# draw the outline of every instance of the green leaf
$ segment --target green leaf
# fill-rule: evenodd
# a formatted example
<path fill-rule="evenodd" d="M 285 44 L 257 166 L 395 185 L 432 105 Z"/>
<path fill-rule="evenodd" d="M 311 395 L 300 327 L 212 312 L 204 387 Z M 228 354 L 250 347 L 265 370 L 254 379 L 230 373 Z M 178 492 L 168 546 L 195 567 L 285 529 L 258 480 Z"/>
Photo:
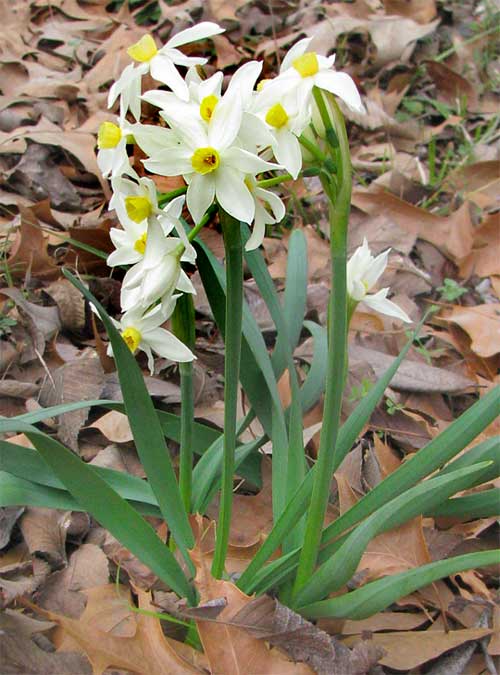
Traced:
<path fill-rule="evenodd" d="M 188 549 L 194 547 L 194 539 L 187 515 L 183 505 L 177 481 L 165 441 L 164 434 L 150 396 L 145 385 L 142 373 L 134 357 L 102 306 L 79 280 L 66 270 L 63 270 L 65 275 L 96 308 L 109 336 L 118 370 L 118 374 L 126 411 L 138 454 L 161 511 L 178 546 L 193 572 L 194 568 L 189 557 Z"/>
<path fill-rule="evenodd" d="M 284 512 L 276 522 L 265 541 L 237 582 L 238 587 L 246 593 L 254 592 L 259 588 L 259 593 L 273 585 L 276 578 L 274 571 L 277 567 L 281 576 L 283 566 L 292 571 L 298 559 L 298 550 L 294 556 L 289 556 L 280 566 L 276 565 L 262 569 L 265 563 L 279 546 L 298 518 L 302 516 L 308 505 L 313 483 L 314 467 L 307 473 L 303 482 L 287 505 Z M 341 453 L 347 454 L 365 425 L 368 421 L 371 415 L 412 344 L 421 326 L 420 323 L 413 335 L 408 341 L 404 348 L 388 369 L 356 407 L 339 431 L 338 444 Z"/>
<path fill-rule="evenodd" d="M 324 390 L 326 375 L 325 365 L 327 357 L 328 346 L 327 333 L 326 328 L 311 321 L 304 321 L 303 325 L 310 333 L 314 340 L 314 350 L 312 359 L 309 370 L 300 391 L 302 409 L 305 413 L 314 406 L 319 400 Z"/>
<path fill-rule="evenodd" d="M 457 492 L 488 479 L 487 469 L 492 466 L 490 461 L 479 464 L 427 480 L 409 489 L 404 493 L 389 501 L 358 525 L 346 539 L 314 573 L 297 595 L 296 602 L 298 606 L 312 603 L 341 588 L 355 574 L 362 556 L 371 540 L 382 532 L 392 529 L 421 514 L 426 507 L 440 503 Z M 323 556 L 328 554 L 323 551 Z"/>
<path fill-rule="evenodd" d="M 11 443 L 7 441 L 0 440 L 0 470 L 20 478 L 31 477 L 31 482 L 60 490 L 66 490 L 64 485 L 42 458 L 36 450 Z M 123 498 L 136 502 L 141 513 L 152 516 L 161 517 L 155 496 L 147 482 L 130 474 L 88 464 L 87 466 L 99 476 Z"/>
<path fill-rule="evenodd" d="M 78 457 L 55 440 L 31 426 L 13 419 L 0 421 L 0 432 L 11 431 L 19 431 L 25 433 L 45 461 L 82 508 L 92 514 L 101 525 L 105 528 L 176 592 L 179 596 L 188 598 L 193 603 L 195 599 L 193 588 L 189 584 L 178 562 L 165 544 L 160 540 L 152 527 L 93 470 Z"/>
<path fill-rule="evenodd" d="M 371 582 L 360 588 L 344 595 L 330 599 L 310 604 L 300 608 L 300 613 L 307 618 L 348 618 L 354 620 L 359 620 L 367 618 L 383 610 L 400 598 L 408 595 L 438 580 L 469 569 L 476 569 L 483 566 L 498 564 L 500 560 L 500 549 L 491 551 L 474 553 L 458 556 L 432 563 L 404 572 Z"/>
<path fill-rule="evenodd" d="M 478 493 L 450 499 L 437 506 L 426 509 L 424 515 L 432 517 L 441 517 L 458 518 L 465 521 L 482 518 L 495 517 L 500 516 L 500 488 L 492 488 Z"/>

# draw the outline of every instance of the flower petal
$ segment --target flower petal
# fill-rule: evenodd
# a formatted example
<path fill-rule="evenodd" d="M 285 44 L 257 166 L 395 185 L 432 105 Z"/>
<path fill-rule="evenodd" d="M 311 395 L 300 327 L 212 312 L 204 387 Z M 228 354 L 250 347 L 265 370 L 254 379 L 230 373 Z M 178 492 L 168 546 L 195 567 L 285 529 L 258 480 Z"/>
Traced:
<path fill-rule="evenodd" d="M 206 211 L 213 202 L 215 194 L 215 180 L 213 174 L 209 174 L 203 175 L 195 173 L 188 187 L 186 198 L 187 207 L 195 223 L 199 223 Z"/>
<path fill-rule="evenodd" d="M 340 98 L 352 109 L 358 112 L 362 113 L 366 112 L 358 90 L 352 78 L 346 73 L 333 71 L 320 71 L 314 78 L 315 85 L 332 93 Z"/>
<path fill-rule="evenodd" d="M 276 131 L 275 140 L 272 147 L 276 158 L 280 165 L 287 169 L 294 179 L 296 179 L 302 167 L 302 156 L 300 144 L 296 136 L 286 129 Z"/>
<path fill-rule="evenodd" d="M 238 220 L 250 224 L 253 220 L 255 212 L 255 203 L 253 197 L 245 183 L 243 174 L 230 167 L 221 166 L 216 173 L 215 185 L 216 197 L 221 207 L 229 214 Z"/>
<path fill-rule="evenodd" d="M 243 113 L 241 103 L 237 98 L 232 98 L 228 99 L 224 97 L 216 106 L 209 125 L 208 132 L 208 145 L 214 147 L 218 150 L 222 150 L 230 146 L 235 139 L 241 126 L 242 118 Z"/>
<path fill-rule="evenodd" d="M 143 162 L 146 169 L 156 174 L 167 176 L 173 176 L 182 175 L 193 171 L 191 160 L 192 151 L 183 146 L 177 146 L 166 150 L 162 150 L 149 159 Z"/>
<path fill-rule="evenodd" d="M 151 331 L 148 331 L 142 335 L 144 343 L 150 347 L 155 353 L 164 358 L 179 362 L 189 362 L 196 358 L 187 346 L 167 330 L 161 328 L 157 328 Z"/>
<path fill-rule="evenodd" d="M 389 289 L 386 288 L 373 295 L 368 295 L 363 298 L 364 303 L 376 311 L 386 315 L 394 317 L 408 323 L 412 323 L 411 318 L 396 304 L 386 298 Z"/>
<path fill-rule="evenodd" d="M 292 67 L 292 64 L 295 59 L 303 55 L 307 50 L 312 40 L 312 36 L 301 40 L 294 45 L 292 47 L 287 53 L 284 58 L 281 66 L 280 73 Z"/>
<path fill-rule="evenodd" d="M 150 61 L 150 70 L 153 78 L 167 85 L 182 101 L 189 101 L 189 93 L 188 88 L 184 80 L 171 60 L 168 56 L 159 53 Z"/>
<path fill-rule="evenodd" d="M 192 42 L 205 39 L 224 32 L 224 29 L 220 27 L 217 23 L 211 22 L 202 22 L 194 26 L 186 29 L 179 32 L 167 41 L 164 48 L 173 48 Z"/>
<path fill-rule="evenodd" d="M 255 197 L 260 200 L 266 203 L 270 206 L 274 220 L 274 222 L 278 223 L 284 218 L 286 211 L 285 206 L 280 197 L 273 192 L 262 188 L 256 187 L 254 190 Z"/>
<path fill-rule="evenodd" d="M 236 147 L 232 147 L 224 152 L 222 159 L 222 164 L 237 170 L 246 174 L 250 174 L 254 175 L 263 171 L 283 168 L 278 165 L 264 160 L 258 156 L 241 148 Z"/>
<path fill-rule="evenodd" d="M 388 249 L 380 254 L 372 260 L 370 265 L 366 271 L 364 275 L 363 280 L 366 284 L 368 289 L 371 289 L 375 284 L 383 273 L 387 265 L 388 257 L 390 249 Z"/>
<path fill-rule="evenodd" d="M 260 246 L 265 236 L 265 227 L 266 223 L 261 219 L 256 218 L 252 229 L 252 233 L 245 246 L 245 251 L 250 251 L 254 250 Z M 258 209 L 256 206 L 256 213 Z"/>

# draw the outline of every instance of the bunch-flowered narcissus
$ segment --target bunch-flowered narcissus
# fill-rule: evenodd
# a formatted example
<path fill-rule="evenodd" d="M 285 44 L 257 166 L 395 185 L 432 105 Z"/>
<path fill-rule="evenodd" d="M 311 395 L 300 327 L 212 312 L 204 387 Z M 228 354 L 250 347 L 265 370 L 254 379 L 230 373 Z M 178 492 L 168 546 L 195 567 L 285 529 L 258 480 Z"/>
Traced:
<path fill-rule="evenodd" d="M 399 306 L 386 298 L 390 288 L 385 288 L 373 294 L 368 293 L 383 273 L 387 265 L 390 248 L 375 257 L 371 253 L 365 237 L 362 246 L 357 248 L 347 264 L 347 289 L 350 300 L 357 304 L 362 301 L 368 306 L 380 313 L 397 318 L 405 322 L 411 323 L 411 319 Z"/>
<path fill-rule="evenodd" d="M 120 332 L 122 337 L 133 354 L 139 350 L 145 352 L 147 356 L 149 369 L 152 375 L 154 371 L 154 363 L 153 352 L 159 356 L 176 362 L 189 362 L 196 358 L 189 348 L 170 332 L 161 327 L 172 314 L 177 296 L 172 296 L 171 301 L 165 306 L 159 305 L 150 311 L 144 314 L 142 308 L 134 308 L 124 313 L 120 321 L 113 320 L 114 325 Z M 112 355 L 112 348 L 108 345 L 108 354 Z"/>
<path fill-rule="evenodd" d="M 196 253 L 187 236 L 182 214 L 185 205 L 197 232 L 209 207 L 216 204 L 235 219 L 249 224 L 252 230 L 245 249 L 252 250 L 262 243 L 267 226 L 281 222 L 286 214 L 285 204 L 277 194 L 260 184 L 259 178 L 267 179 L 270 172 L 285 169 L 295 180 L 303 169 L 305 137 L 312 132 L 315 113 L 313 87 L 332 92 L 357 111 L 364 108 L 351 76 L 333 70 L 334 57 L 324 57 L 310 50 L 310 39 L 301 40 L 287 53 L 278 77 L 257 82 L 264 64 L 251 60 L 235 70 L 225 87 L 223 72 L 216 72 L 205 78 L 200 66 L 206 63 L 206 57 L 183 53 L 179 47 L 220 34 L 224 30 L 213 22 L 202 22 L 171 37 L 163 46 L 158 46 L 153 35 L 145 35 L 126 50 L 132 60 L 111 88 L 108 100 L 110 108 L 119 99 L 119 117 L 102 123 L 98 132 L 98 162 L 103 175 L 111 180 L 113 192 L 109 207 L 116 212 L 121 228 L 112 228 L 109 235 L 116 249 L 108 257 L 108 265 L 128 267 L 123 280 L 120 300 L 124 314 L 119 324 L 124 339 L 134 353 L 138 349 L 146 351 L 151 369 L 153 352 L 180 362 L 194 358 L 190 351 L 160 325 L 170 316 L 180 293 L 195 294 L 195 289 L 182 264 L 196 265 Z M 178 178 L 187 185 L 170 195 L 166 205 L 159 206 L 157 187 L 147 173 Z M 396 306 L 385 298 L 386 288 L 376 295 L 363 295 L 363 299 L 383 311 Z M 141 122 L 142 101 L 157 108 L 156 122 L 152 120 L 150 107 L 146 124 Z M 148 73 L 161 85 L 142 93 L 143 76 Z M 353 303 L 362 295 L 357 277 L 352 277 Z M 129 156 L 134 145 L 147 156 L 139 161 L 135 150 L 133 163 Z"/>

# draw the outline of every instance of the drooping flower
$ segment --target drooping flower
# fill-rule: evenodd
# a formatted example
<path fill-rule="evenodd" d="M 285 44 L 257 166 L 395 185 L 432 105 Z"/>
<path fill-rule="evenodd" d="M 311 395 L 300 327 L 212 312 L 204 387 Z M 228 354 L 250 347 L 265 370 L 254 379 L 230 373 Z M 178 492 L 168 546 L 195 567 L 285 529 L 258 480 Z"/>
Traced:
<path fill-rule="evenodd" d="M 285 207 L 283 201 L 274 193 L 258 186 L 257 182 L 253 176 L 247 176 L 246 183 L 254 199 L 255 205 L 255 217 L 251 235 L 245 246 L 245 250 L 250 251 L 256 249 L 261 245 L 265 235 L 265 228 L 267 224 L 273 224 L 278 223 L 285 217 Z"/>
<path fill-rule="evenodd" d="M 103 176 L 106 177 L 116 177 L 126 173 L 132 175 L 136 175 L 130 164 L 126 149 L 127 144 L 130 133 L 130 125 L 122 119 L 116 124 L 107 120 L 101 124 L 98 131 L 98 145 L 97 162 Z"/>
<path fill-rule="evenodd" d="M 188 262 L 193 265 L 197 257 L 195 251 L 191 244 L 176 237 L 165 237 L 158 223 L 152 223 L 149 227 L 145 253 L 142 259 L 135 265 L 127 271 L 122 284 L 121 299 L 122 309 L 127 310 L 136 306 L 146 309 L 160 299 L 163 305 L 167 304 L 175 291 L 180 291 L 195 294 L 196 292 L 187 274 L 182 270 L 181 262 Z"/>
<path fill-rule="evenodd" d="M 335 55 L 328 57 L 323 56 L 313 51 L 307 51 L 312 38 L 305 38 L 295 44 L 288 52 L 284 58 L 279 75 L 264 86 L 262 90 L 262 99 L 267 103 L 272 104 L 281 101 L 285 96 L 295 94 L 297 103 L 304 107 L 309 107 L 312 101 L 312 90 L 314 86 L 332 93 L 344 101 L 349 107 L 358 112 L 365 112 L 360 95 L 352 78 L 346 73 L 334 70 Z"/>
<path fill-rule="evenodd" d="M 362 246 L 358 247 L 347 264 L 347 291 L 350 298 L 356 304 L 362 301 L 377 312 L 400 319 L 405 322 L 412 323 L 411 318 L 397 305 L 386 298 L 390 288 L 385 288 L 373 294 L 368 293 L 383 273 L 387 265 L 390 248 L 375 257 L 371 253 L 366 238 L 364 238 Z"/>
<path fill-rule="evenodd" d="M 132 309 L 124 313 L 119 322 L 112 319 L 115 326 L 120 332 L 122 337 L 133 354 L 139 350 L 145 352 L 148 358 L 148 366 L 152 375 L 154 371 L 154 361 L 153 352 L 162 357 L 179 362 L 188 362 L 196 358 L 189 348 L 170 332 L 160 326 L 171 316 L 175 306 L 176 296 L 173 296 L 167 306 L 159 305 L 144 315 L 142 309 L 138 307 Z M 108 354 L 112 356 L 112 346 L 108 345 Z"/>
<path fill-rule="evenodd" d="M 176 66 L 190 67 L 197 64 L 202 65 L 208 61 L 203 58 L 186 56 L 177 47 L 225 32 L 218 24 L 211 22 L 203 22 L 190 28 L 181 31 L 168 40 L 164 46 L 158 49 L 153 37 L 147 33 L 139 41 L 131 46 L 127 51 L 138 65 L 130 64 L 124 70 L 121 76 L 111 87 L 108 99 L 108 107 L 112 106 L 120 95 L 120 116 L 124 116 L 129 108 L 136 120 L 140 120 L 140 106 L 141 80 L 142 76 L 149 72 L 153 78 L 168 86 L 181 99 L 187 101 L 189 97 L 188 87 L 185 81 L 178 71 Z"/>
<path fill-rule="evenodd" d="M 216 198 L 222 208 L 235 218 L 247 223 L 252 223 L 255 213 L 255 202 L 245 182 L 245 176 L 280 167 L 236 145 L 242 121 L 243 111 L 239 97 L 233 96 L 220 101 L 215 108 L 209 125 L 190 116 L 185 115 L 182 107 L 170 109 L 168 113 L 161 113 L 179 138 L 179 146 L 168 151 L 160 151 L 144 162 L 146 168 L 151 172 L 167 176 L 182 175 L 188 184 L 186 204 L 195 223 L 200 221 L 206 211 Z"/>
<path fill-rule="evenodd" d="M 159 222 L 165 235 L 168 235 L 174 228 L 181 237 L 186 236 L 179 219 L 184 203 L 184 196 L 178 197 L 171 201 L 162 209 L 158 205 L 156 186 L 151 179 L 144 177 L 133 180 L 123 176 L 112 180 L 113 194 L 110 201 L 110 210 L 115 210 L 122 226 L 126 229 L 133 229 L 133 223 L 141 226 L 145 229 L 155 221 Z"/>

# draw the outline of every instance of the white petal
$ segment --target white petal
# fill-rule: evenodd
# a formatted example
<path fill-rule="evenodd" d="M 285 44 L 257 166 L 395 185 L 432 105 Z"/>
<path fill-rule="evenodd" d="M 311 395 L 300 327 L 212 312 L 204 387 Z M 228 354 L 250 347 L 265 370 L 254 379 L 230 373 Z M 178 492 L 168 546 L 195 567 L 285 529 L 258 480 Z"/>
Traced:
<path fill-rule="evenodd" d="M 141 289 L 139 285 L 133 288 L 126 288 L 123 284 L 122 286 L 120 296 L 120 304 L 123 311 L 127 311 L 135 307 L 140 306 L 142 307 L 141 298 Z"/>
<path fill-rule="evenodd" d="M 207 59 L 205 58 L 189 56 L 185 55 L 182 51 L 172 48 L 164 48 L 159 52 L 163 55 L 166 56 L 170 59 L 173 64 L 178 65 L 189 68 L 198 65 L 204 65 L 207 63 Z"/>
<path fill-rule="evenodd" d="M 187 85 L 175 66 L 168 57 L 160 53 L 154 56 L 150 63 L 151 74 L 153 78 L 169 86 L 178 97 L 184 101 L 188 101 L 189 97 L 189 93 Z"/>
<path fill-rule="evenodd" d="M 235 139 L 239 131 L 241 125 L 243 112 L 241 102 L 234 98 L 229 99 L 222 99 L 215 108 L 214 112 L 210 121 L 208 132 L 208 145 L 214 147 L 219 150 L 223 150 L 231 145 Z"/>
<path fill-rule="evenodd" d="M 390 250 L 390 248 L 373 259 L 369 267 L 365 273 L 363 279 L 366 284 L 368 289 L 372 288 L 383 273 L 387 265 L 388 257 Z"/>
<path fill-rule="evenodd" d="M 250 224 L 254 218 L 255 210 L 255 203 L 251 193 L 245 184 L 243 175 L 234 169 L 229 167 L 220 167 L 217 172 L 216 179 L 216 197 L 220 205 L 225 211 L 236 219 L 244 222 Z"/>
<path fill-rule="evenodd" d="M 253 226 L 252 233 L 245 246 L 245 251 L 250 251 L 254 250 L 260 246 L 265 236 L 265 227 L 266 223 L 261 220 L 256 218 L 255 222 Z"/>
<path fill-rule="evenodd" d="M 387 293 L 389 289 L 385 288 L 375 294 L 365 296 L 363 302 L 374 310 L 386 315 L 394 317 L 408 323 L 412 323 L 412 321 L 408 315 L 396 304 L 386 298 Z"/>
<path fill-rule="evenodd" d="M 173 48 L 192 42 L 204 39 L 224 32 L 224 29 L 214 22 L 202 22 L 194 26 L 179 32 L 167 41 L 165 48 Z"/>
<path fill-rule="evenodd" d="M 153 158 L 143 161 L 145 168 L 153 173 L 166 176 L 176 176 L 185 174 L 193 171 L 191 160 L 192 152 L 184 146 L 176 146 L 176 147 L 158 152 Z"/>
<path fill-rule="evenodd" d="M 204 175 L 195 173 L 188 187 L 186 198 L 187 207 L 195 223 L 199 223 L 206 211 L 213 202 L 215 194 L 215 180 L 213 173 Z"/>
<path fill-rule="evenodd" d="M 296 179 L 302 167 L 302 156 L 300 144 L 296 136 L 285 128 L 276 132 L 275 137 L 275 142 L 273 145 L 273 151 L 278 162 Z"/>
<path fill-rule="evenodd" d="M 141 261 L 142 255 L 132 247 L 123 247 L 114 251 L 108 256 L 107 261 L 107 265 L 111 267 L 119 265 L 131 265 Z"/>
<path fill-rule="evenodd" d="M 196 295 L 196 291 L 191 281 L 186 273 L 182 269 L 176 286 L 177 290 L 195 295 Z"/>
<path fill-rule="evenodd" d="M 156 89 L 158 90 L 151 90 L 144 93 L 141 98 L 145 101 L 159 108 L 163 109 L 169 105 L 175 104 L 179 104 L 179 100 L 174 93 Z"/>
<path fill-rule="evenodd" d="M 240 129 L 238 135 L 238 139 L 245 149 L 255 153 L 262 148 L 270 146 L 274 139 L 265 122 L 256 115 L 248 112 L 244 112 Z"/>
<path fill-rule="evenodd" d="M 256 187 L 254 191 L 255 196 L 260 200 L 270 205 L 273 216 L 274 222 L 278 223 L 284 218 L 286 211 L 285 206 L 280 197 L 273 192 L 262 188 Z"/>
<path fill-rule="evenodd" d="M 179 195 L 170 201 L 163 211 L 169 218 L 178 220 L 180 218 L 185 202 L 185 195 Z"/>
<path fill-rule="evenodd" d="M 232 147 L 224 152 L 222 164 L 244 173 L 253 175 L 268 170 L 283 168 L 278 165 L 264 160 L 252 153 L 237 147 Z"/>
<path fill-rule="evenodd" d="M 352 109 L 363 114 L 365 111 L 359 92 L 352 78 L 346 73 L 333 71 L 320 71 L 314 78 L 315 85 L 332 93 L 340 98 Z"/>
<path fill-rule="evenodd" d="M 202 103 L 201 102 L 204 98 L 210 95 L 215 95 L 220 97 L 221 90 L 223 78 L 223 74 L 220 70 L 213 75 L 205 80 L 200 82 L 198 86 L 198 102 Z"/>
<path fill-rule="evenodd" d="M 238 68 L 232 76 L 225 94 L 228 97 L 236 96 L 240 99 L 243 109 L 249 105 L 256 81 L 262 70 L 263 62 L 251 61 Z"/>
<path fill-rule="evenodd" d="M 195 359 L 194 354 L 190 351 L 188 347 L 172 334 L 166 330 L 161 328 L 157 328 L 143 334 L 143 341 L 157 354 L 162 357 L 179 362 L 188 362 Z"/>
<path fill-rule="evenodd" d="M 281 67 L 280 72 L 283 72 L 291 67 L 294 60 L 304 54 L 307 50 L 312 40 L 312 36 L 301 40 L 294 45 L 292 47 L 287 53 L 284 58 Z"/>

